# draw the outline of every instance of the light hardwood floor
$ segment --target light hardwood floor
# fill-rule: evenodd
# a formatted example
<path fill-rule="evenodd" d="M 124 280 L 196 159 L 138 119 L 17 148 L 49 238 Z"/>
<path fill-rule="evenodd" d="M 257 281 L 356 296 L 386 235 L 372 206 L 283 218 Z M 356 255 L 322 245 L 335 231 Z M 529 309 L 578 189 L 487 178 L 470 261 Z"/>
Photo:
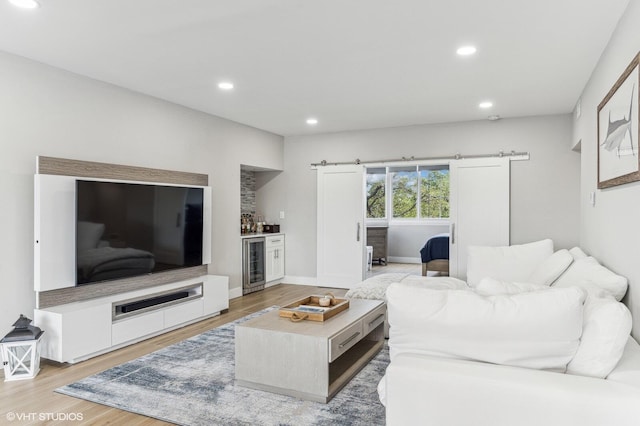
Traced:
<path fill-rule="evenodd" d="M 228 313 L 223 314 L 144 341 L 73 365 L 52 363 L 43 360 L 40 373 L 34 379 L 10 382 L 0 382 L 0 424 L 28 425 L 44 424 L 40 419 L 41 413 L 62 413 L 66 415 L 82 415 L 83 422 L 62 422 L 52 421 L 45 424 L 145 425 L 161 425 L 167 423 L 146 417 L 67 396 L 55 393 L 54 389 L 152 352 L 273 305 L 283 305 L 311 294 L 324 294 L 331 291 L 337 297 L 344 296 L 347 290 L 295 285 L 280 284 L 249 295 L 231 300 Z M 14 413 L 32 419 L 8 421 L 7 413 Z"/>
<path fill-rule="evenodd" d="M 372 270 L 366 272 L 365 278 L 369 278 L 375 276 L 387 273 L 403 273 L 420 276 L 422 275 L 422 264 L 408 263 L 391 263 L 391 262 L 385 265 L 382 265 L 375 263 L 372 266 Z M 447 276 L 435 271 L 428 271 L 426 275 L 430 277 L 437 276 Z"/>
<path fill-rule="evenodd" d="M 422 271 L 422 264 L 398 263 L 389 263 L 381 265 L 374 263 L 371 271 L 367 271 L 366 278 L 386 273 L 405 273 L 415 275 L 421 275 Z"/>

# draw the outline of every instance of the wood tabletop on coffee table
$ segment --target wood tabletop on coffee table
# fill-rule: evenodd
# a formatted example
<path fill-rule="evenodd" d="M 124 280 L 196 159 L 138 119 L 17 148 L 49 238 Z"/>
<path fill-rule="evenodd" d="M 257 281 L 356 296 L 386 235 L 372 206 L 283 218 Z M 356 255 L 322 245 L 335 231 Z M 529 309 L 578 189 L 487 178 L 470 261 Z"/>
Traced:
<path fill-rule="evenodd" d="M 279 316 L 279 310 L 274 310 L 266 313 L 258 317 L 240 324 L 241 327 L 250 327 L 265 330 L 270 330 L 314 336 L 320 336 L 328 338 L 340 331 L 347 325 L 360 318 L 383 303 L 382 301 L 361 299 L 350 299 L 349 308 L 333 317 L 325 321 L 315 321 L 305 320 L 298 322 L 293 322 L 288 318 Z"/>

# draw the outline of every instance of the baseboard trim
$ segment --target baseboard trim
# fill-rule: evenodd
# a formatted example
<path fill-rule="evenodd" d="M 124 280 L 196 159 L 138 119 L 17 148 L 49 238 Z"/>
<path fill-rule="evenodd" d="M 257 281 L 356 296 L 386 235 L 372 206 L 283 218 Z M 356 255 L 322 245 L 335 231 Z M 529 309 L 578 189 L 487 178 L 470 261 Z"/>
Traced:
<path fill-rule="evenodd" d="M 282 281 L 280 278 L 279 280 L 275 280 L 267 283 L 265 284 L 265 288 L 268 288 L 282 283 Z"/>
<path fill-rule="evenodd" d="M 242 297 L 242 287 L 237 287 L 229 289 L 229 299 L 234 299 L 240 297 Z"/>
<path fill-rule="evenodd" d="M 317 278 L 315 277 L 292 276 L 285 276 L 282 281 L 282 283 L 300 285 L 308 285 L 313 286 L 317 285 Z"/>

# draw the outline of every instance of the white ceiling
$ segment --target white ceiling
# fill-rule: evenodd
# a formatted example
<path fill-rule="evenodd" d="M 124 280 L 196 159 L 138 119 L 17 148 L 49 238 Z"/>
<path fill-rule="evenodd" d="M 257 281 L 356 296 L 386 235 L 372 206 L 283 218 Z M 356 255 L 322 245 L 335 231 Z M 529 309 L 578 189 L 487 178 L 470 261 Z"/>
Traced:
<path fill-rule="evenodd" d="M 291 135 L 481 119 L 493 114 L 510 117 L 571 112 L 629 0 L 460 0 L 456 1 L 400 0 L 41 0 L 37 10 L 18 10 L 5 0 L 0 0 L 0 49 L 9 52 L 281 135 Z M 478 52 L 474 57 L 460 58 L 454 52 L 461 44 L 476 44 Z M 221 92 L 216 85 L 221 80 L 234 81 L 236 88 L 230 92 Z M 495 103 L 491 111 L 481 110 L 476 105 L 487 98 Z M 304 122 L 309 116 L 317 117 L 320 123 L 312 128 Z"/>

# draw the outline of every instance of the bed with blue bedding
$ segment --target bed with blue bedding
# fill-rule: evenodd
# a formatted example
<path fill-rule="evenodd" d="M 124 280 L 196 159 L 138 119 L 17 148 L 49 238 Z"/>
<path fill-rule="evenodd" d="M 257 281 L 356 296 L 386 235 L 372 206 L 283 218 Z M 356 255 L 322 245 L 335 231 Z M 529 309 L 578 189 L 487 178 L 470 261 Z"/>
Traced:
<path fill-rule="evenodd" d="M 420 250 L 422 263 L 422 275 L 426 276 L 428 271 L 435 271 L 448 274 L 449 272 L 449 233 L 443 233 L 431 237 Z"/>

